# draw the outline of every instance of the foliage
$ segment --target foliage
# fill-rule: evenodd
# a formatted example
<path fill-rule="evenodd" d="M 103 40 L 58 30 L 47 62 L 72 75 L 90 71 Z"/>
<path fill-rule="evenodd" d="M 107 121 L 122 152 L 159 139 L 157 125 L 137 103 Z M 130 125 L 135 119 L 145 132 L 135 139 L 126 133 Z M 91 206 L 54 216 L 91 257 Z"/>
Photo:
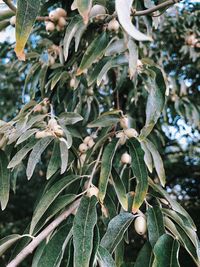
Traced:
<path fill-rule="evenodd" d="M 121 266 L 128 264 L 123 252 L 129 242 L 131 229 L 135 227 L 135 235 L 142 235 L 146 242 L 136 258 L 132 258 L 136 266 L 179 266 L 179 250 L 181 246 L 188 252 L 196 265 L 200 264 L 199 242 L 193 220 L 184 208 L 173 199 L 164 188 L 167 181 L 163 162 L 160 154 L 170 141 L 164 127 L 177 118 L 177 113 L 190 122 L 195 131 L 198 130 L 200 113 L 195 98 L 200 98 L 194 88 L 199 78 L 195 71 L 191 72 L 191 60 L 195 60 L 199 53 L 199 42 L 197 38 L 198 15 L 194 16 L 187 22 L 187 11 L 172 9 L 172 15 L 158 17 L 164 10 L 160 6 L 154 15 L 140 16 L 140 11 L 163 3 L 163 1 L 81 1 L 75 0 L 72 4 L 64 1 L 34 1 L 34 5 L 28 0 L 24 1 L 18 0 L 16 22 L 16 42 L 15 51 L 18 59 L 11 63 L 5 60 L 14 58 L 12 49 L 6 44 L 2 53 L 5 67 L 9 77 L 2 77 L 2 88 L 7 91 L 8 85 L 7 80 L 17 82 L 16 94 L 20 94 L 22 85 L 24 106 L 19 105 L 20 111 L 11 111 L 12 117 L 5 114 L 0 122 L 0 200 L 2 211 L 6 208 L 11 187 L 15 192 L 19 170 L 25 169 L 27 179 L 41 183 L 37 176 L 42 173 L 43 178 L 42 187 L 33 209 L 33 214 L 23 235 L 12 234 L 0 240 L 0 254 L 7 258 L 11 246 L 17 242 L 11 257 L 9 267 L 18 265 L 34 250 L 32 266 Z M 13 13 L 4 11 L 5 28 Z M 163 47 L 163 35 L 167 37 L 171 50 Z M 174 26 L 176 13 L 180 13 L 180 24 Z M 185 43 L 182 47 L 179 41 L 181 36 Z M 176 60 L 180 60 L 181 68 L 176 66 Z M 167 32 L 174 31 L 176 38 Z M 174 51 L 171 58 L 167 51 Z"/>

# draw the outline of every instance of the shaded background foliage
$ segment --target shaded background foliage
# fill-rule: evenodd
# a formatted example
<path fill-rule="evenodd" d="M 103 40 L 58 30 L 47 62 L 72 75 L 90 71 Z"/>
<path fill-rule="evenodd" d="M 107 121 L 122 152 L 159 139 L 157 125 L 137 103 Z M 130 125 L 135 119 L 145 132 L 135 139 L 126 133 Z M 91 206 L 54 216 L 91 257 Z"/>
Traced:
<path fill-rule="evenodd" d="M 159 148 L 165 165 L 167 177 L 167 191 L 184 206 L 195 221 L 196 225 L 200 226 L 200 220 L 198 216 L 200 209 L 200 202 L 199 198 L 200 192 L 200 161 L 199 154 L 200 150 L 199 143 L 200 139 L 199 130 L 199 111 L 200 95 L 199 55 L 200 47 L 194 47 L 187 43 L 187 37 L 192 34 L 198 36 L 199 14 L 199 4 L 189 4 L 185 2 L 182 9 L 171 8 L 161 19 L 158 29 L 154 31 L 155 41 L 152 45 L 141 44 L 140 50 L 144 57 L 149 57 L 161 65 L 169 76 L 169 95 L 164 113 L 156 127 L 162 134 L 155 130 L 151 135 L 151 140 L 155 142 Z M 0 43 L 0 117 L 7 121 L 18 113 L 22 105 L 22 100 L 29 101 L 29 95 L 34 95 L 37 100 L 41 97 L 38 88 L 38 83 L 33 80 L 29 82 L 25 92 L 24 87 L 25 75 L 30 69 L 30 65 L 14 61 L 13 50 L 10 43 Z M 12 177 L 12 183 L 13 191 L 7 209 L 0 214 L 0 238 L 10 233 L 22 232 L 32 215 L 32 207 L 39 190 L 45 182 L 45 166 L 49 157 L 47 152 L 30 183 L 26 183 L 25 170 L 22 166 L 17 175 Z M 141 129 L 145 119 L 145 95 L 142 82 L 139 80 L 137 85 L 127 80 L 122 80 L 119 93 L 120 107 L 132 117 L 138 119 L 132 123 L 137 129 Z M 44 52 L 48 44 L 44 39 L 48 38 L 58 45 L 60 33 L 54 33 L 49 37 L 41 24 L 37 24 L 40 36 L 33 33 L 29 42 L 30 48 L 40 55 Z M 111 70 L 108 75 L 112 80 L 112 84 L 101 89 L 95 88 L 95 94 L 99 101 L 102 110 L 106 109 L 112 102 L 116 102 L 116 95 L 112 93 L 116 85 L 115 72 Z M 65 83 L 59 87 L 59 94 L 52 93 L 50 97 L 59 110 L 58 98 L 65 98 L 67 102 L 72 96 Z M 127 259 L 134 251 L 135 257 L 143 242 L 132 232 L 131 245 L 127 251 Z M 181 266 L 194 266 L 182 250 L 183 255 Z M 47 13 L 47 8 L 57 1 L 49 1 L 43 11 Z M 132 100 L 130 106 L 123 106 L 127 98 Z M 96 28 L 92 26 L 86 31 L 91 33 L 91 37 Z M 79 94 L 80 97 L 87 97 L 83 89 Z M 28 267 L 28 262 L 23 264 Z M 62 4 L 65 8 L 65 0 Z M 37 58 L 37 54 L 31 56 Z M 50 46 L 52 41 L 48 41 Z M 18 178 L 17 186 L 15 182 Z"/>

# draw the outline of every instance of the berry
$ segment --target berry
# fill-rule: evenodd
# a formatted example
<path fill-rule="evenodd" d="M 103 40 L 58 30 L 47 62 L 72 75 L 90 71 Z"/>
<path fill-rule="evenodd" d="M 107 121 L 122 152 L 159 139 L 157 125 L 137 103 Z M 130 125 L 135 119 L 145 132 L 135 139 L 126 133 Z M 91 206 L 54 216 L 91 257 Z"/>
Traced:
<path fill-rule="evenodd" d="M 99 193 L 99 189 L 96 187 L 90 187 L 87 191 L 87 196 L 89 197 L 96 196 L 97 197 Z"/>
<path fill-rule="evenodd" d="M 58 21 L 58 25 L 62 28 L 66 26 L 67 23 L 64 17 L 60 17 Z"/>
<path fill-rule="evenodd" d="M 67 12 L 62 8 L 57 8 L 56 11 L 59 16 L 64 18 L 67 17 Z"/>
<path fill-rule="evenodd" d="M 49 16 L 50 20 L 55 21 L 57 21 L 59 19 L 59 15 L 57 11 L 56 10 L 52 10 L 49 14 Z"/>
<path fill-rule="evenodd" d="M 48 22 L 46 25 L 46 31 L 49 32 L 53 32 L 55 30 L 55 26 L 53 22 Z"/>
<path fill-rule="evenodd" d="M 13 26 L 15 26 L 16 22 L 16 16 L 12 16 L 10 19 L 10 24 Z"/>
<path fill-rule="evenodd" d="M 118 31 L 120 26 L 118 21 L 115 19 L 111 20 L 108 24 L 108 29 L 109 31 L 113 31 L 117 32 Z"/>
<path fill-rule="evenodd" d="M 147 228 L 147 224 L 146 220 L 143 216 L 139 216 L 135 219 L 134 223 L 135 231 L 140 235 L 144 235 L 146 232 Z"/>
<path fill-rule="evenodd" d="M 125 129 L 124 131 L 125 135 L 129 138 L 136 137 L 138 136 L 138 134 L 136 130 L 132 128 L 128 128 L 130 129 Z"/>
<path fill-rule="evenodd" d="M 91 10 L 89 16 L 92 17 L 97 17 L 97 15 L 100 20 L 101 18 L 100 14 L 101 15 L 105 15 L 106 14 L 106 10 L 104 6 L 100 5 L 96 4 L 98 5 L 94 5 Z"/>
<path fill-rule="evenodd" d="M 128 129 L 129 125 L 129 122 L 128 117 L 124 116 L 125 117 L 120 118 L 120 124 L 121 128 L 126 129 Z"/>
<path fill-rule="evenodd" d="M 131 157 L 127 152 L 125 153 L 121 156 L 121 160 L 122 164 L 130 164 L 131 162 Z"/>
<path fill-rule="evenodd" d="M 80 143 L 79 150 L 81 153 L 85 153 L 88 149 L 88 146 L 86 144 L 82 143 L 81 145 Z"/>

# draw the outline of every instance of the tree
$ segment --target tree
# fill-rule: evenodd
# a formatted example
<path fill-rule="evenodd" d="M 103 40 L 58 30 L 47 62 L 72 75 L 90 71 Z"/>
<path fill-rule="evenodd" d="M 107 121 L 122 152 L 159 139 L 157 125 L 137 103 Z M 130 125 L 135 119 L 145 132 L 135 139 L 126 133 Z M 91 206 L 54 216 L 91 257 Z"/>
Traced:
<path fill-rule="evenodd" d="M 180 246 L 187 250 L 196 265 L 200 265 L 199 252 L 199 243 L 194 222 L 185 209 L 169 195 L 165 189 L 166 179 L 164 165 L 159 152 L 162 152 L 162 142 L 169 142 L 164 126 L 179 113 L 192 123 L 196 130 L 199 126 L 199 110 L 194 101 L 195 94 L 192 85 L 197 83 L 199 77 L 193 74 L 191 88 L 187 89 L 181 80 L 190 78 L 190 63 L 187 56 L 181 59 L 182 65 L 188 67 L 181 72 L 175 66 L 170 70 L 174 60 L 166 62 L 169 56 L 160 46 L 167 29 L 172 29 L 173 20 L 165 19 L 159 23 L 158 16 L 177 1 L 126 1 L 122 0 L 108 1 L 77 1 L 66 3 L 62 1 L 18 1 L 17 10 L 11 1 L 4 1 L 12 11 L 2 11 L 1 28 L 7 27 L 10 23 L 16 26 L 16 40 L 15 51 L 18 58 L 13 64 L 13 51 L 5 45 L 4 58 L 11 58 L 11 63 L 4 64 L 9 70 L 12 63 L 11 79 L 16 79 L 19 92 L 24 79 L 23 98 L 25 104 L 13 117 L 9 116 L 0 121 L 0 185 L 0 197 L 1 207 L 4 211 L 9 200 L 10 182 L 15 189 L 19 170 L 25 167 L 27 179 L 43 185 L 36 201 L 31 220 L 23 235 L 15 234 L 3 238 L 0 242 L 0 254 L 3 255 L 13 244 L 17 242 L 8 267 L 18 266 L 28 256 L 33 253 L 32 266 L 127 266 L 128 262 L 124 253 L 130 234 L 140 235 L 145 242 L 136 259 L 132 258 L 136 266 L 180 266 L 178 257 Z M 199 44 L 196 34 L 195 22 L 197 18 L 193 16 L 193 29 L 186 38 L 185 55 L 189 51 L 192 57 L 198 53 Z M 179 76 L 175 81 L 181 90 L 171 90 L 169 98 L 167 80 Z M 169 38 L 174 50 L 175 58 L 179 58 L 179 44 Z M 155 27 L 160 23 L 159 35 L 152 32 L 152 23 Z M 185 12 L 177 10 L 184 17 Z M 150 45 L 154 38 L 154 46 Z"/>

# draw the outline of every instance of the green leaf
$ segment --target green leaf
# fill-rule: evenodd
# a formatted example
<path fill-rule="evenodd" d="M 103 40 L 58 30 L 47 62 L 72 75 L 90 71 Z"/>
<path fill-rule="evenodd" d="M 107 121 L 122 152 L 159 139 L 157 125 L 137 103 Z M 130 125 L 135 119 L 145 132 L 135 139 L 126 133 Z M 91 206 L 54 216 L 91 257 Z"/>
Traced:
<path fill-rule="evenodd" d="M 140 141 L 146 138 L 150 133 L 160 117 L 164 107 L 165 103 L 166 84 L 161 70 L 157 67 L 153 66 L 149 69 L 156 73 L 156 78 L 154 79 L 149 77 L 149 79 L 144 81 L 146 81 L 146 85 L 148 89 L 149 93 L 146 106 L 146 120 L 145 125 L 141 131 L 140 137 Z"/>
<path fill-rule="evenodd" d="M 38 263 L 40 259 L 45 247 L 46 247 L 46 240 L 43 240 L 37 248 L 34 254 L 31 267 L 38 267 Z"/>
<path fill-rule="evenodd" d="M 76 4 L 80 15 L 82 16 L 84 23 L 84 24 L 88 24 L 89 18 L 89 14 L 92 7 L 92 0 L 76 0 Z"/>
<path fill-rule="evenodd" d="M 159 206 L 152 207 L 154 208 L 149 207 L 147 213 L 147 225 L 148 229 L 149 241 L 152 247 L 153 248 L 160 236 L 161 236 L 165 233 L 163 217 L 162 212 Z"/>
<path fill-rule="evenodd" d="M 61 166 L 61 174 L 62 174 L 66 171 L 68 163 L 68 160 L 69 152 L 67 143 L 61 139 L 60 140 L 60 150 Z"/>
<path fill-rule="evenodd" d="M 95 196 L 91 197 L 83 196 L 76 215 L 74 220 L 73 229 L 73 233 L 74 255 L 74 267 L 89 267 L 90 260 L 92 253 L 93 246 L 94 228 L 97 222 L 97 213 L 96 208 L 97 200 Z"/>
<path fill-rule="evenodd" d="M 128 201 L 126 193 L 126 190 L 124 185 L 120 178 L 120 177 L 116 170 L 113 167 L 112 173 L 112 177 L 111 175 L 112 179 L 113 185 L 115 189 L 118 199 L 124 210 L 127 211 L 128 209 Z"/>
<path fill-rule="evenodd" d="M 124 39 L 120 39 L 116 40 L 114 38 L 114 41 L 110 43 L 110 44 L 107 48 L 105 52 L 105 55 L 106 57 L 115 55 L 116 54 L 120 54 L 126 51 L 127 50 L 127 46 L 125 41 Z"/>
<path fill-rule="evenodd" d="M 80 65 L 77 71 L 77 75 L 80 75 L 93 64 L 96 59 L 100 59 L 103 55 L 106 48 L 109 42 L 109 36 L 105 31 L 104 33 L 100 35 L 95 39 L 93 41 L 89 46 L 86 51 L 83 57 Z"/>
<path fill-rule="evenodd" d="M 167 192 L 158 185 L 157 185 L 149 178 L 148 180 L 149 184 L 153 190 L 157 192 L 163 197 L 170 203 L 172 209 L 178 212 L 187 218 L 188 222 L 189 223 L 191 228 L 196 231 L 197 230 L 195 224 L 190 216 L 184 208 L 176 201 L 171 198 Z"/>
<path fill-rule="evenodd" d="M 182 228 L 178 226 L 178 225 L 174 223 L 167 217 L 165 217 L 164 220 L 165 226 L 176 238 L 187 251 L 191 256 L 198 267 L 200 264 L 200 258 L 199 245 L 198 248 L 195 248 L 191 241 L 187 235 L 182 229 Z"/>
<path fill-rule="evenodd" d="M 166 182 L 166 177 L 164 167 L 164 165 L 161 157 L 155 146 L 150 140 L 147 139 L 144 141 L 147 147 L 147 148 L 150 152 L 152 156 L 155 168 L 157 173 L 162 186 L 164 187 Z"/>
<path fill-rule="evenodd" d="M 59 142 L 56 140 L 55 140 L 53 149 L 51 157 L 48 165 L 47 172 L 46 176 L 47 180 L 51 178 L 56 172 L 60 167 L 61 165 L 60 151 Z"/>
<path fill-rule="evenodd" d="M 53 236 L 47 244 L 44 249 L 41 256 L 39 261 L 37 267 L 51 267 L 60 266 L 60 264 L 58 265 L 57 263 L 62 259 L 63 255 L 63 250 L 66 246 L 70 239 L 72 235 L 72 231 L 70 231 L 72 226 L 72 223 L 67 223 L 58 230 Z"/>
<path fill-rule="evenodd" d="M 99 198 L 102 203 L 103 203 L 106 193 L 108 182 L 111 172 L 113 159 L 119 143 L 118 140 L 119 139 L 113 139 L 105 148 L 102 156 L 101 169 L 99 181 L 99 187 L 98 185 L 99 191 Z"/>
<path fill-rule="evenodd" d="M 64 47 L 63 51 L 64 49 L 64 55 L 66 61 L 68 58 L 70 44 L 73 38 L 77 32 L 80 27 L 84 25 L 83 24 L 82 20 L 80 16 L 74 16 L 67 28 L 66 31 L 64 39 Z"/>
<path fill-rule="evenodd" d="M 0 256 L 2 256 L 6 250 L 12 246 L 15 242 L 19 240 L 22 236 L 17 234 L 12 234 L 14 235 L 10 235 L 6 237 L 4 237 L 4 238 L 0 240 Z"/>
<path fill-rule="evenodd" d="M 10 183 L 10 174 L 8 168 L 7 170 L 8 162 L 7 156 L 4 151 L 0 150 L 0 197 L 1 209 L 4 210 L 5 210 L 6 207 L 9 199 Z"/>
<path fill-rule="evenodd" d="M 97 225 L 95 225 L 94 231 L 93 246 L 92 254 L 90 260 L 90 267 L 93 267 L 95 262 L 96 262 L 96 258 L 99 247 L 100 241 L 99 229 Z"/>
<path fill-rule="evenodd" d="M 34 230 L 34 234 L 36 234 L 48 221 L 64 208 L 68 206 L 70 204 L 75 200 L 77 196 L 73 194 L 68 194 L 59 197 L 52 203 L 43 215 L 39 222 L 37 224 Z"/>
<path fill-rule="evenodd" d="M 120 120 L 120 116 L 117 114 L 109 114 L 107 115 L 103 114 L 101 115 L 94 121 L 91 122 L 86 126 L 90 128 L 101 127 L 109 127 L 117 124 Z"/>
<path fill-rule="evenodd" d="M 129 139 L 127 142 L 128 148 L 129 146 L 129 151 L 132 159 L 131 164 L 132 171 L 136 178 L 137 184 L 135 191 L 135 195 L 132 210 L 133 213 L 136 213 L 139 208 L 142 204 L 146 196 L 146 195 L 148 188 L 148 175 L 146 167 L 144 160 L 144 153 L 139 142 L 135 139 Z"/>
<path fill-rule="evenodd" d="M 30 233 L 32 234 L 35 227 L 38 222 L 48 208 L 54 201 L 61 192 L 67 187 L 80 178 L 80 176 L 72 175 L 65 177 L 60 180 L 51 186 L 48 190 L 42 197 L 37 205 L 37 206 L 33 214 L 33 217 L 31 223 L 30 229 Z"/>
<path fill-rule="evenodd" d="M 141 146 L 145 154 L 144 155 L 144 160 L 147 167 L 150 173 L 152 173 L 153 169 L 153 161 L 151 153 L 147 147 L 145 141 L 142 141 L 141 144 Z"/>
<path fill-rule="evenodd" d="M 112 254 L 119 243 L 122 239 L 124 235 L 124 234 L 132 222 L 135 217 L 133 214 L 125 212 L 126 213 L 121 213 L 115 217 L 109 222 L 107 230 L 101 241 L 101 246 L 105 248 Z"/>
<path fill-rule="evenodd" d="M 140 266 L 148 267 L 152 267 L 153 260 L 154 256 L 152 249 L 152 248 L 149 242 L 146 242 L 142 248 L 141 250 L 140 250 L 135 263 L 134 266 L 135 267 L 142 267 Z"/>
<path fill-rule="evenodd" d="M 34 146 L 32 152 L 30 154 L 27 166 L 26 173 L 28 180 L 32 177 L 34 170 L 38 162 L 40 161 L 41 155 L 47 147 L 52 141 L 55 138 L 53 137 L 50 136 L 43 138 L 38 141 Z"/>
<path fill-rule="evenodd" d="M 40 0 L 34 0 L 36 1 L 28 0 L 18 0 L 17 3 L 16 25 L 16 44 L 15 51 L 19 59 L 24 60 L 25 60 L 24 49 L 26 43 L 28 39 L 32 29 L 32 27 L 35 21 L 40 9 Z"/>
<path fill-rule="evenodd" d="M 49 66 L 46 64 L 44 64 L 41 69 L 40 74 L 39 81 L 40 89 L 42 96 L 44 95 L 44 91 L 47 78 L 47 73 Z"/>
<path fill-rule="evenodd" d="M 72 125 L 77 123 L 83 120 L 83 117 L 77 113 L 71 112 L 65 112 L 61 114 L 58 119 L 61 124 L 66 125 Z"/>
<path fill-rule="evenodd" d="M 135 75 L 137 70 L 138 54 L 138 48 L 134 41 L 130 38 L 129 39 L 128 43 L 129 57 L 129 71 L 130 79 L 134 78 Z"/>
<path fill-rule="evenodd" d="M 108 250 L 101 246 L 100 245 L 97 256 L 99 265 L 101 267 L 116 267 L 115 263 L 111 255 L 108 251 Z"/>
<path fill-rule="evenodd" d="M 8 165 L 8 168 L 13 168 L 20 164 L 22 161 L 26 156 L 32 149 L 34 146 L 36 142 L 36 140 L 34 140 L 32 141 L 27 144 L 20 150 L 19 150 L 11 160 Z"/>
<path fill-rule="evenodd" d="M 34 129 L 30 129 L 26 131 L 26 132 L 21 135 L 16 144 L 17 145 L 21 144 L 22 143 L 28 139 L 38 131 L 38 129 L 36 128 L 32 128 Z"/>
<path fill-rule="evenodd" d="M 116 10 L 118 17 L 120 23 L 126 32 L 133 38 L 138 41 L 151 41 L 151 38 L 145 35 L 138 30 L 132 23 L 131 14 L 131 10 L 133 2 L 133 0 L 125 0 L 127 1 L 121 0 L 116 0 L 115 2 L 116 6 Z"/>
<path fill-rule="evenodd" d="M 128 62 L 128 61 L 127 57 L 123 55 L 120 55 L 114 58 L 111 58 L 104 66 L 100 72 L 97 78 L 97 86 L 100 86 L 101 83 L 103 78 L 111 68 L 117 67 L 123 65 L 127 64 Z"/>
<path fill-rule="evenodd" d="M 173 237 L 167 234 L 165 234 L 161 236 L 154 247 L 153 251 L 155 256 L 155 258 L 152 266 L 155 267 L 180 267 L 180 265 L 178 261 L 178 257 L 180 245 L 177 240 L 173 238 Z"/>
<path fill-rule="evenodd" d="M 172 210 L 167 209 L 163 209 L 163 213 L 169 217 L 173 220 L 180 226 L 190 239 L 198 251 L 199 247 L 199 242 L 198 237 L 196 233 L 196 231 L 192 230 L 194 229 L 190 227 L 190 223 L 189 223 L 187 218 L 179 213 Z"/>

